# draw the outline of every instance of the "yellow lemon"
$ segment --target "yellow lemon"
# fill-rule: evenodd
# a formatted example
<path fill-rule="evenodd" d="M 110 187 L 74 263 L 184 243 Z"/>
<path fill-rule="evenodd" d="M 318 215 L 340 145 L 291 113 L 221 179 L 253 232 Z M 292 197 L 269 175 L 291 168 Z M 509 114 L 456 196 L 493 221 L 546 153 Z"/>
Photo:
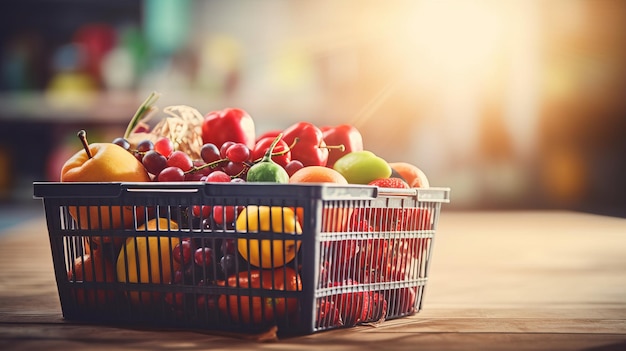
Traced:
<path fill-rule="evenodd" d="M 270 208 L 269 206 L 247 206 L 238 216 L 236 222 L 236 231 L 252 233 L 263 231 L 289 235 L 298 235 L 302 233 L 302 229 L 297 219 L 293 209 L 285 207 L 274 206 Z M 297 240 L 268 239 L 254 239 L 240 238 L 238 241 L 238 250 L 242 257 L 254 266 L 264 268 L 275 268 L 280 267 L 294 259 L 301 245 L 301 241 Z"/>
<path fill-rule="evenodd" d="M 143 230 L 151 231 L 172 229 L 171 230 L 179 229 L 177 223 L 168 220 L 164 218 L 152 219 L 146 224 L 138 228 L 138 237 L 128 237 L 125 244 L 121 249 L 117 261 L 117 271 L 118 281 L 122 282 L 156 284 L 162 284 L 169 283 L 171 279 L 172 268 L 175 269 L 180 268 L 176 261 L 171 260 L 171 253 L 173 249 L 179 242 L 179 238 L 171 238 L 163 236 L 141 236 Z M 135 303 L 151 303 L 151 297 L 149 292 L 137 293 L 139 292 L 130 292 L 129 297 Z M 152 293 L 152 299 L 157 299 L 160 295 L 157 293 Z"/>

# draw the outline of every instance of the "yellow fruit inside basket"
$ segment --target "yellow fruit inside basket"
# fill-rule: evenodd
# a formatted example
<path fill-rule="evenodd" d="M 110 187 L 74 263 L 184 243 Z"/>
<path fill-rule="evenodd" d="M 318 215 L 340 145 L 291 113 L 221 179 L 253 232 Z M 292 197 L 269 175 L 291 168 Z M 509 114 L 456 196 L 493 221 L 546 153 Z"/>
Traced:
<path fill-rule="evenodd" d="M 181 241 L 177 238 L 172 238 L 165 236 L 143 236 L 142 231 L 146 231 L 169 230 L 177 230 L 178 226 L 176 222 L 168 220 L 164 218 L 152 219 L 138 228 L 138 233 L 136 237 L 129 237 L 126 241 L 125 245 L 121 248 L 117 261 L 117 273 L 118 281 L 122 282 L 156 284 L 166 284 L 171 281 L 172 269 L 178 269 L 179 265 L 175 260 L 171 260 L 171 255 L 173 248 Z M 160 297 L 160 293 L 140 292 L 129 292 L 129 297 L 132 302 L 144 304 L 154 301 Z"/>
<path fill-rule="evenodd" d="M 298 235 L 302 233 L 302 229 L 296 217 L 294 210 L 290 208 L 277 206 L 247 206 L 238 216 L 236 222 L 236 229 L 240 232 L 248 232 L 252 237 L 255 233 L 262 232 L 272 232 L 285 235 Z M 277 268 L 282 266 L 294 259 L 301 245 L 301 241 L 294 240 L 270 239 L 252 239 L 242 238 L 238 240 L 238 250 L 242 257 L 254 266 L 264 268 Z"/>

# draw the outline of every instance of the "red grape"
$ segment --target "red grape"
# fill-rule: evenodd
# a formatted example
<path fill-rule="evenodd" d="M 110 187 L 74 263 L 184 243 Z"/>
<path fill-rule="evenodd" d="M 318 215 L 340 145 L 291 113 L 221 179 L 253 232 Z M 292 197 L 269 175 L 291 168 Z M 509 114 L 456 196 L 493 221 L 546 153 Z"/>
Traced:
<path fill-rule="evenodd" d="M 172 253 L 173 259 L 177 262 L 184 265 L 191 261 L 191 242 L 188 240 L 182 240 L 173 248 Z"/>
<path fill-rule="evenodd" d="M 184 181 L 185 177 L 183 170 L 177 167 L 167 167 L 161 171 L 158 175 L 157 177 L 157 181 L 162 182 L 173 182 Z"/>
<path fill-rule="evenodd" d="M 183 170 L 183 172 L 187 172 L 193 168 L 193 163 L 189 155 L 182 151 L 177 150 L 177 151 L 172 152 L 167 161 L 167 165 L 177 167 Z"/>
<path fill-rule="evenodd" d="M 236 215 L 236 211 L 234 206 L 213 206 L 213 218 L 215 223 L 219 225 L 223 225 L 226 223 L 231 223 L 235 221 Z"/>
<path fill-rule="evenodd" d="M 226 158 L 226 152 L 229 147 L 235 144 L 236 143 L 232 141 L 228 141 L 224 143 L 223 143 L 220 148 L 220 157 L 222 158 Z"/>
<path fill-rule="evenodd" d="M 117 144 L 118 145 L 126 150 L 129 150 L 130 148 L 130 144 L 125 138 L 119 137 L 117 138 L 115 138 L 112 142 L 113 144 Z"/>
<path fill-rule="evenodd" d="M 212 254 L 212 249 L 209 247 L 199 247 L 194 253 L 194 261 L 197 265 L 202 266 L 208 266 L 211 264 L 213 253 Z"/>
<path fill-rule="evenodd" d="M 151 174 L 156 175 L 160 173 L 167 165 L 167 158 L 161 154 L 154 150 L 149 150 L 143 157 L 142 162 L 146 170 Z"/>
<path fill-rule="evenodd" d="M 207 175 L 206 182 L 229 182 L 231 181 L 231 177 L 226 173 L 222 171 L 216 170 Z"/>
<path fill-rule="evenodd" d="M 201 151 L 201 158 L 207 163 L 211 163 L 217 161 L 221 159 L 220 151 L 217 147 L 217 146 L 211 143 L 207 143 L 202 146 Z"/>
<path fill-rule="evenodd" d="M 174 151 L 174 144 L 169 138 L 163 137 L 159 139 L 154 143 L 154 150 L 166 157 L 169 157 L 172 152 Z"/>
<path fill-rule="evenodd" d="M 242 163 L 238 163 L 231 161 L 230 161 L 225 165 L 223 167 L 223 171 L 227 174 L 231 176 L 237 176 L 241 174 L 247 167 L 246 164 Z"/>
<path fill-rule="evenodd" d="M 222 241 L 221 250 L 223 255 L 230 254 L 234 254 L 235 252 L 235 243 L 234 239 L 225 239 Z"/>
<path fill-rule="evenodd" d="M 153 143 L 149 140 L 145 139 L 138 143 L 136 150 L 136 152 L 134 152 L 135 157 L 140 161 L 142 161 L 145 153 L 153 149 Z"/>
<path fill-rule="evenodd" d="M 304 167 L 301 161 L 297 160 L 291 160 L 290 162 L 285 165 L 285 167 L 284 167 L 290 177 L 298 170 Z"/>
<path fill-rule="evenodd" d="M 235 255 L 231 254 L 227 254 L 222 257 L 220 261 L 220 265 L 224 274 L 229 275 L 236 272 L 236 263 L 237 259 Z"/>
<path fill-rule="evenodd" d="M 235 163 L 242 163 L 248 160 L 250 156 L 250 150 L 245 144 L 241 143 L 236 143 L 228 147 L 226 151 L 226 158 Z"/>
<path fill-rule="evenodd" d="M 212 212 L 212 207 L 207 205 L 194 205 L 192 208 L 192 214 L 196 217 L 201 217 L 205 218 L 209 216 Z"/>
<path fill-rule="evenodd" d="M 153 142 L 149 140 L 146 140 L 148 139 L 140 141 L 137 145 L 137 151 L 141 153 L 144 153 L 150 150 L 153 150 L 154 146 Z"/>
<path fill-rule="evenodd" d="M 178 269 L 176 270 L 175 271 L 172 279 L 172 283 L 175 284 L 181 284 L 184 282 L 185 278 L 185 273 L 183 270 L 179 269 Z"/>

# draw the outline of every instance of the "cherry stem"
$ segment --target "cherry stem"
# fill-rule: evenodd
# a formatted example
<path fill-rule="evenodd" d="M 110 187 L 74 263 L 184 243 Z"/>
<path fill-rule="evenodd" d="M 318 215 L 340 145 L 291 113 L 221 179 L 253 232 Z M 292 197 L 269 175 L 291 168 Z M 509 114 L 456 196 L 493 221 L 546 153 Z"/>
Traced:
<path fill-rule="evenodd" d="M 90 150 L 88 142 L 86 136 L 86 131 L 84 130 L 80 130 L 77 134 L 77 136 L 80 140 L 84 148 L 89 159 L 93 158 L 93 156 Z"/>
<path fill-rule="evenodd" d="M 282 138 L 282 133 L 280 133 L 274 140 L 266 152 L 263 157 L 253 161 L 251 163 L 247 161 L 243 162 L 248 168 L 257 163 L 263 161 L 266 156 L 270 161 L 272 156 L 279 156 L 285 154 L 290 151 L 293 146 L 300 140 L 296 137 L 293 142 L 291 146 L 286 149 L 279 152 L 273 152 L 273 150 L 276 145 Z M 195 166 L 190 169 L 184 173 L 186 174 L 196 172 L 209 167 L 213 168 L 217 167 L 220 163 L 229 161 L 228 157 L 211 162 L 204 164 L 200 166 Z M 238 174 L 238 175 L 244 172 L 245 168 Z M 270 152 L 269 158 L 267 153 Z M 237 175 L 233 176 L 236 177 Z"/>
<path fill-rule="evenodd" d="M 208 167 L 213 168 L 217 167 L 220 163 L 228 161 L 227 157 L 223 159 L 221 159 L 208 163 L 204 164 L 200 166 L 195 166 L 193 167 L 189 170 L 183 173 L 187 174 L 199 171 Z"/>

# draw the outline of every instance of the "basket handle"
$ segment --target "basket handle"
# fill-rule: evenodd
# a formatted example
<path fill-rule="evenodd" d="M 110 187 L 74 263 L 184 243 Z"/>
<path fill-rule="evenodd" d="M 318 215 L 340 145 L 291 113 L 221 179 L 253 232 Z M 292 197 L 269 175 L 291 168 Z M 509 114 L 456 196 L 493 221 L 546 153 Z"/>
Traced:
<path fill-rule="evenodd" d="M 200 191 L 201 185 L 197 183 L 189 182 L 157 182 L 153 183 L 143 183 L 138 187 L 134 187 L 133 184 L 128 183 L 126 184 L 122 184 L 122 188 L 127 192 L 135 193 L 146 192 L 155 193 L 153 192 L 166 193 L 196 193 Z"/>
<path fill-rule="evenodd" d="M 449 195 L 450 189 L 448 188 L 430 187 L 432 188 L 378 188 L 378 195 L 395 196 L 412 196 L 417 197 L 418 201 L 440 202 L 444 202 L 448 203 L 450 200 Z"/>

